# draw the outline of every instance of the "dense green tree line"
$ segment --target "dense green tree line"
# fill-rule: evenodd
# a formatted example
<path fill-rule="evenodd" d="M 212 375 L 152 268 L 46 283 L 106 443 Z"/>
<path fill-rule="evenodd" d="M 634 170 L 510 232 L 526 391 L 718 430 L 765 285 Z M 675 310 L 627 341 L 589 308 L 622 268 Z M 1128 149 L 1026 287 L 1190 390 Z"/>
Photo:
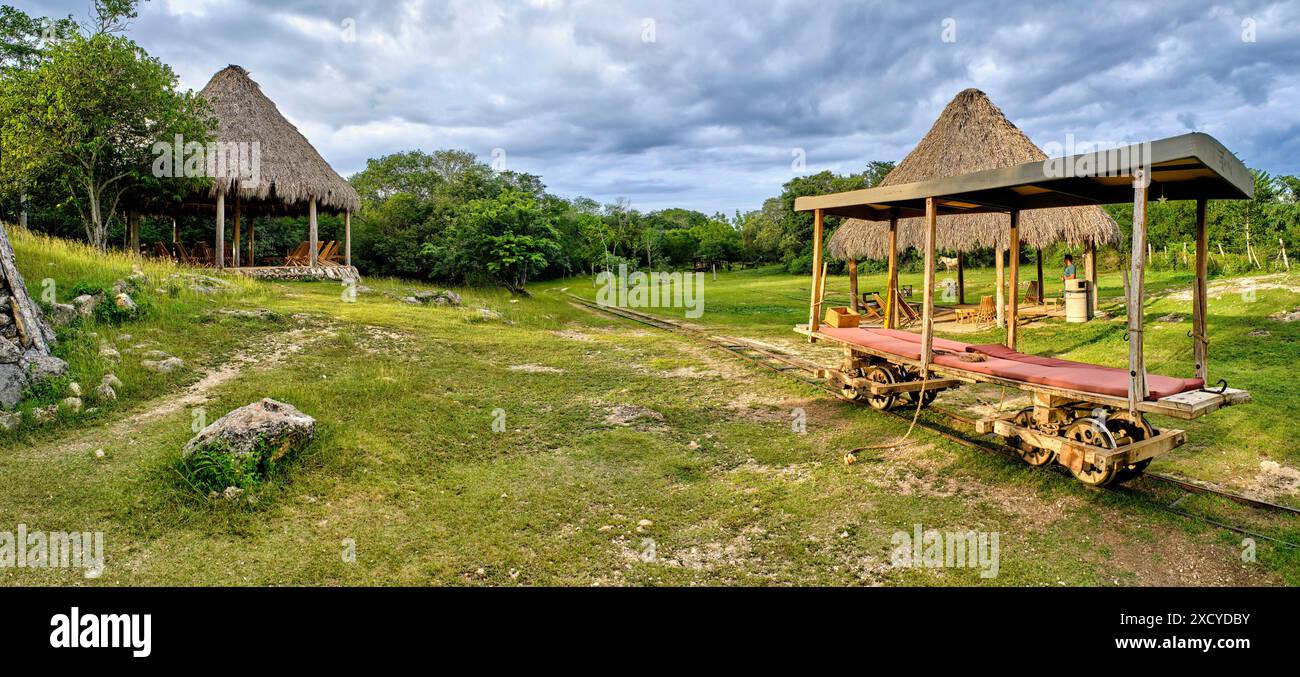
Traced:
<path fill-rule="evenodd" d="M 675 208 L 644 212 L 622 199 L 604 205 L 585 197 L 565 198 L 549 193 L 539 176 L 495 169 L 464 150 L 406 151 L 371 160 L 351 181 L 363 199 L 354 226 L 354 262 L 367 274 L 472 284 L 497 284 L 520 292 L 530 280 L 616 269 L 676 269 L 740 263 L 780 264 L 793 274 L 811 271 L 812 215 L 793 211 L 796 198 L 876 186 L 895 167 L 893 162 L 873 161 L 855 174 L 825 172 L 792 178 L 757 210 L 729 215 Z M 161 179 L 150 174 L 150 144 L 183 133 L 187 140 L 206 140 L 214 128 L 203 101 L 193 92 L 178 90 L 175 73 L 122 34 L 136 10 L 136 0 L 95 0 L 92 20 L 34 18 L 12 7 L 0 5 L 0 217 L 10 221 L 24 213 L 33 228 L 68 237 L 83 237 L 102 248 L 123 242 L 126 210 L 165 206 L 202 187 L 203 179 Z M 1253 201 L 1212 201 L 1208 212 L 1212 249 L 1241 254 L 1250 246 L 1256 259 L 1272 260 L 1281 246 L 1300 241 L 1300 178 L 1257 171 Z M 1151 196 L 1149 235 L 1156 249 L 1179 252 L 1193 240 L 1194 205 Z M 250 218 L 257 233 L 255 259 L 279 256 L 306 237 L 305 218 Z M 182 243 L 206 242 L 212 235 L 212 219 L 185 217 L 175 225 Z M 144 222 L 141 240 L 170 242 L 173 223 L 169 219 Z M 320 225 L 322 239 L 342 240 L 340 220 L 323 215 Z M 1126 234 L 1131 227 L 1131 205 L 1107 206 Z M 971 255 L 972 265 L 992 265 L 992 254 Z M 904 266 L 916 265 L 916 251 L 902 252 Z M 828 233 L 840 226 L 839 218 L 828 218 Z M 868 270 L 884 264 L 867 261 Z"/>

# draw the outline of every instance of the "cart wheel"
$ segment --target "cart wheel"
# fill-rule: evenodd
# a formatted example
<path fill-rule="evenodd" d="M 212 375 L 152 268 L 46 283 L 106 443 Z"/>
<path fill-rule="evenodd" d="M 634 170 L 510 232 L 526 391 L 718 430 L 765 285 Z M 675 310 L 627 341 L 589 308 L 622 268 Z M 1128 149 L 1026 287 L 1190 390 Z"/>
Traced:
<path fill-rule="evenodd" d="M 1019 437 L 1007 438 L 1007 443 L 1014 448 L 1022 460 L 1034 467 L 1045 467 L 1055 461 L 1056 455 L 1054 451 L 1030 445 Z M 1033 420 L 1033 408 L 1028 408 L 1018 413 L 1013 420 L 1014 424 L 1021 427 L 1031 427 Z"/>
<path fill-rule="evenodd" d="M 896 376 L 892 370 L 884 366 L 876 366 L 868 369 L 865 375 L 866 379 L 875 383 L 892 384 L 897 382 Z M 872 408 L 881 411 L 886 411 L 893 407 L 898 397 L 894 394 L 884 395 L 875 395 L 868 393 L 864 393 L 868 403 Z"/>
<path fill-rule="evenodd" d="M 924 394 L 924 401 L 922 405 L 923 408 L 929 407 L 938 397 L 939 391 L 932 389 L 927 389 Z M 915 391 L 905 393 L 906 400 L 912 405 L 916 405 L 920 395 L 919 391 Z"/>
<path fill-rule="evenodd" d="M 1139 414 L 1136 417 L 1125 410 L 1114 414 L 1107 418 L 1107 427 L 1116 438 L 1127 438 L 1133 442 L 1140 442 L 1155 436 L 1158 432 Z M 1147 459 L 1120 469 L 1111 484 L 1116 485 L 1136 479 L 1142 475 L 1151 463 L 1153 459 Z"/>
<path fill-rule="evenodd" d="M 1086 444 L 1111 449 L 1115 448 L 1114 440 L 1109 430 L 1094 418 L 1080 418 L 1073 423 L 1065 430 L 1065 437 L 1072 440 Z M 1094 487 L 1103 487 L 1109 485 L 1115 480 L 1118 471 L 1113 467 L 1104 470 L 1090 466 L 1078 471 L 1071 469 L 1072 474 L 1080 481 L 1087 485 Z"/>

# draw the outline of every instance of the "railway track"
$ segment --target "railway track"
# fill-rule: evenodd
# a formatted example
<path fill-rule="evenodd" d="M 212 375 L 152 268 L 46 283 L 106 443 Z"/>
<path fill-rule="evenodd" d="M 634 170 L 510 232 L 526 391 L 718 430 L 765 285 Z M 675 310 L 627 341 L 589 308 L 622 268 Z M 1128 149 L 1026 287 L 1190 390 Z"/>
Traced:
<path fill-rule="evenodd" d="M 839 399 L 839 390 L 815 374 L 822 366 L 802 358 L 778 352 L 744 339 L 713 334 L 683 323 L 624 308 L 603 306 L 569 293 L 570 301 L 586 308 L 691 338 L 714 347 L 753 364 L 827 392 Z M 1194 494 L 1212 495 L 1252 508 L 1281 514 L 1300 515 L 1300 509 L 1270 502 L 1236 493 L 1211 485 L 1162 473 L 1147 472 L 1142 476 L 1146 481 L 1162 484 L 1185 492 L 1169 505 L 1144 495 L 1139 499 L 1159 509 L 1212 526 L 1298 550 L 1300 545 L 1279 538 L 1182 510 L 1180 505 Z M 940 426 L 928 420 L 917 420 L 917 426 L 955 443 L 977 451 L 1007 454 L 1001 445 L 990 445 L 963 435 L 957 430 Z M 931 406 L 926 411 L 950 422 L 973 429 L 975 423 L 972 419 L 942 408 Z M 880 412 L 909 424 L 914 416 L 896 411 Z M 1129 488 L 1116 489 L 1138 497 L 1139 492 Z"/>

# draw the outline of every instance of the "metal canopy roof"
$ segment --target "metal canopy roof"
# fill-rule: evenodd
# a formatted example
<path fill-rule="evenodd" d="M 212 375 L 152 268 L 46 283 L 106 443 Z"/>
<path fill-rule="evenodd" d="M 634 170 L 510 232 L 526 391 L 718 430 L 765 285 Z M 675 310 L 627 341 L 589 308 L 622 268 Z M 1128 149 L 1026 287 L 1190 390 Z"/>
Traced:
<path fill-rule="evenodd" d="M 1205 199 L 1248 199 L 1253 196 L 1254 180 L 1246 166 L 1213 137 L 1202 133 L 1190 134 L 1118 148 L 914 183 L 795 199 L 795 211 L 824 210 L 824 214 L 872 220 L 925 216 L 926 198 L 937 198 L 938 214 L 1000 212 L 1074 206 L 1127 203 L 1134 201 L 1133 176 L 1138 167 L 1151 167 L 1150 196 L 1178 200 Z"/>

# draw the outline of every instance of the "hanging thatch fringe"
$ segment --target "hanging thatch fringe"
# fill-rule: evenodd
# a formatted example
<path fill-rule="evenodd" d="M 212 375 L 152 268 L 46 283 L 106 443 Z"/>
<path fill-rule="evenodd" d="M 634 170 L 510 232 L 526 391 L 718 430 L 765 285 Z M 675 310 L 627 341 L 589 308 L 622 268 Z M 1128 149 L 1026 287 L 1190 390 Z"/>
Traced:
<path fill-rule="evenodd" d="M 264 200 L 273 195 L 277 201 L 286 204 L 307 203 L 313 196 L 322 207 L 341 212 L 357 212 L 360 208 L 360 197 L 351 185 L 336 173 L 296 127 L 283 117 L 274 103 L 263 94 L 259 86 L 241 66 L 231 65 L 216 74 L 200 94 L 212 105 L 218 121 L 217 139 L 224 143 L 260 143 L 260 180 L 256 183 L 231 180 L 224 183 L 228 194 L 238 193 L 245 201 Z M 215 197 L 220 182 L 213 184 L 209 197 Z"/>
<path fill-rule="evenodd" d="M 967 89 L 956 96 L 914 150 L 881 182 L 881 186 L 900 185 L 1043 160 L 1048 157 L 979 90 Z M 1022 242 L 1031 248 L 1042 248 L 1061 241 L 1079 248 L 1090 241 L 1101 246 L 1120 241 L 1119 226 L 1099 207 L 1071 207 L 1025 211 L 1021 214 L 1020 229 Z M 1006 246 L 1008 223 L 1006 214 L 985 213 L 939 216 L 938 249 L 962 252 Z M 829 254 L 840 259 L 884 259 L 888 254 L 888 228 L 886 223 L 850 219 L 834 233 L 827 246 Z M 924 218 L 900 219 L 898 231 L 898 250 L 924 246 Z"/>

